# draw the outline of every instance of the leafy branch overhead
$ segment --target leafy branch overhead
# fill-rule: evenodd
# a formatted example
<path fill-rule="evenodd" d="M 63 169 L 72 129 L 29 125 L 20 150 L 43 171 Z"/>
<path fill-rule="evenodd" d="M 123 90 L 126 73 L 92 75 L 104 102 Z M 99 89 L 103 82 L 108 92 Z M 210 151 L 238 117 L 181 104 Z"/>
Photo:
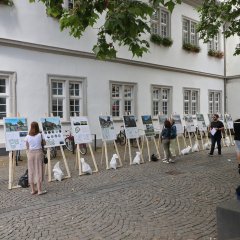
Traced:
<path fill-rule="evenodd" d="M 98 59 L 107 59 L 116 58 L 117 50 L 115 49 L 119 46 L 127 46 L 128 50 L 132 52 L 133 56 L 141 57 L 144 53 L 148 52 L 149 47 L 149 43 L 145 38 L 145 34 L 150 32 L 150 18 L 157 7 L 161 4 L 168 8 L 170 12 L 173 11 L 175 5 L 181 3 L 181 0 L 150 0 L 148 2 L 133 0 L 74 0 L 74 6 L 70 9 L 66 9 L 62 8 L 63 0 L 28 0 L 31 2 L 39 1 L 45 4 L 47 14 L 58 19 L 59 19 L 60 27 L 61 30 L 68 29 L 71 36 L 76 38 L 80 38 L 88 27 L 96 27 L 97 23 L 101 16 L 105 16 L 103 24 L 97 28 L 98 30 L 98 38 L 96 43 L 92 48 Z"/>
<path fill-rule="evenodd" d="M 240 38 L 240 18 L 239 20 L 240 12 L 240 4 L 239 0 L 218 1 L 216 0 L 204 0 L 203 5 L 199 8 L 200 18 L 200 22 L 198 28 L 199 33 L 200 31 L 200 37 L 206 42 L 210 40 L 219 33 L 219 29 L 223 28 L 223 33 L 226 38 L 236 35 Z M 234 55 L 240 55 L 240 48 L 236 47 Z"/>

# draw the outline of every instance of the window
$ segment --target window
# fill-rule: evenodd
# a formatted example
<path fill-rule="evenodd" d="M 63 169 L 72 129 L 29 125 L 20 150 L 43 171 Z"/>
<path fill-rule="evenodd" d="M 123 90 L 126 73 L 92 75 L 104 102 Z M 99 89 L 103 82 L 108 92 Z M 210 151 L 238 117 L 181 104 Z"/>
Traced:
<path fill-rule="evenodd" d="M 187 19 L 184 18 L 183 21 L 183 43 L 189 43 L 193 45 L 198 45 L 198 37 L 196 27 L 197 27 L 197 23 L 191 20 Z"/>
<path fill-rule="evenodd" d="M 153 86 L 152 89 L 152 112 L 153 116 L 157 116 L 159 113 L 160 112 L 166 115 L 169 115 L 171 110 L 170 107 L 170 96 L 171 88 L 169 87 Z"/>
<path fill-rule="evenodd" d="M 0 72 L 0 120 L 1 120 L 5 117 L 11 116 L 9 115 L 15 116 L 16 112 L 16 105 L 15 100 L 16 94 L 15 90 L 16 78 L 16 74 L 14 73 L 8 73 Z"/>
<path fill-rule="evenodd" d="M 151 19 L 151 33 L 159 35 L 163 37 L 170 37 L 170 16 L 169 12 L 163 9 L 157 9 L 154 13 Z"/>
<path fill-rule="evenodd" d="M 83 96 L 83 92 L 84 84 L 85 80 L 82 78 L 78 79 L 72 78 L 51 77 L 50 79 L 51 97 L 51 111 L 53 114 L 53 116 L 58 116 L 68 121 L 71 116 L 77 116 L 82 115 L 85 113 L 85 109 L 83 109 L 83 102 L 85 102 L 85 96 Z"/>
<path fill-rule="evenodd" d="M 220 51 L 218 50 L 220 50 L 219 43 L 219 34 L 215 36 L 214 37 L 214 38 L 208 42 L 208 50 Z"/>
<path fill-rule="evenodd" d="M 74 0 L 67 0 L 68 9 L 73 9 L 74 4 Z"/>
<path fill-rule="evenodd" d="M 111 86 L 111 113 L 113 117 L 121 117 L 121 116 L 129 113 L 131 114 L 135 114 L 134 102 L 135 94 L 135 90 L 134 92 L 135 85 L 131 84 L 112 83 Z"/>
<path fill-rule="evenodd" d="M 184 89 L 184 108 L 183 110 L 184 114 L 190 114 L 195 115 L 198 111 L 199 113 L 199 90 L 191 89 Z"/>
<path fill-rule="evenodd" d="M 221 91 L 209 91 L 209 113 L 212 114 L 217 113 L 221 113 Z"/>

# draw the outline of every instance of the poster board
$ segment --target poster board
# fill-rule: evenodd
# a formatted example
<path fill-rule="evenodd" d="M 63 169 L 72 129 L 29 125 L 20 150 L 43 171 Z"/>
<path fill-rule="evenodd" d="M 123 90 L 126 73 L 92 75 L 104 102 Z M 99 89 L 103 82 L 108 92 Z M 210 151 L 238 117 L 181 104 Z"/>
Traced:
<path fill-rule="evenodd" d="M 228 129 L 233 129 L 233 122 L 232 118 L 230 114 L 225 114 L 225 119 L 226 125 Z"/>
<path fill-rule="evenodd" d="M 207 128 L 206 123 L 204 117 L 204 115 L 199 113 L 197 114 L 196 114 L 198 129 L 200 131 L 207 131 Z"/>
<path fill-rule="evenodd" d="M 153 124 L 151 115 L 142 115 L 141 118 L 142 118 L 142 122 L 144 127 L 145 136 L 148 137 L 152 137 L 153 135 L 153 138 L 156 134 L 155 133 Z"/>
<path fill-rule="evenodd" d="M 60 117 L 44 117 L 46 118 L 41 118 L 40 121 L 43 132 L 44 140 L 45 138 L 46 143 L 45 147 L 54 147 L 58 146 L 65 145 L 62 129 Z"/>
<path fill-rule="evenodd" d="M 26 118 L 19 117 L 15 117 L 13 118 L 5 118 L 3 119 L 4 123 L 5 140 L 6 146 L 6 151 L 11 151 L 22 150 L 26 149 L 25 137 L 26 137 L 28 133 L 28 129 L 27 120 Z"/>
<path fill-rule="evenodd" d="M 193 116 L 189 114 L 190 115 L 185 115 L 184 118 L 186 127 L 186 131 L 189 132 L 195 132 L 196 130 L 196 126 L 194 125 Z"/>
<path fill-rule="evenodd" d="M 81 116 L 77 117 L 72 117 L 70 118 L 71 122 L 71 125 L 72 133 L 74 137 L 75 144 L 90 143 L 92 142 L 92 137 L 89 125 L 88 118 L 85 116 Z"/>
<path fill-rule="evenodd" d="M 160 132 L 161 132 L 164 126 L 164 123 L 166 119 L 168 119 L 167 115 L 161 114 L 159 114 L 158 117 L 159 124 L 160 128 Z"/>
<path fill-rule="evenodd" d="M 130 139 L 139 138 L 138 128 L 137 127 L 136 120 L 135 116 L 131 115 L 127 115 L 129 116 L 123 116 L 123 119 L 125 131 L 127 139 Z"/>
<path fill-rule="evenodd" d="M 99 120 L 101 129 L 102 137 L 103 141 L 107 141 L 116 140 L 116 133 L 114 127 L 113 120 L 112 116 L 99 116 Z"/>
<path fill-rule="evenodd" d="M 183 134 L 184 132 L 184 130 L 182 124 L 181 118 L 179 114 L 173 114 L 172 117 L 173 121 L 174 120 L 177 131 L 177 134 Z"/>

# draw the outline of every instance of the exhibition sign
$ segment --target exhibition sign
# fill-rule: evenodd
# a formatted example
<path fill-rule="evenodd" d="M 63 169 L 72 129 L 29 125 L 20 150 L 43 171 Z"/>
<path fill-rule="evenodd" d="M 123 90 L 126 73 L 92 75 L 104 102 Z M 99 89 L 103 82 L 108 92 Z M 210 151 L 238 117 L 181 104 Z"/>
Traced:
<path fill-rule="evenodd" d="M 196 125 L 195 127 L 192 115 L 185 115 L 184 118 L 186 127 L 186 131 L 189 132 L 195 132 L 196 130 Z"/>
<path fill-rule="evenodd" d="M 65 144 L 63 135 L 62 130 L 61 122 L 60 117 L 48 117 L 44 118 L 41 118 L 40 121 L 42 128 L 43 132 L 43 136 L 46 142 L 45 148 L 46 147 L 53 147 L 60 146 Z"/>
<path fill-rule="evenodd" d="M 112 116 L 99 116 L 99 120 L 102 134 L 102 139 L 105 141 L 116 140 L 116 133 L 114 127 Z"/>
<path fill-rule="evenodd" d="M 167 115 L 161 114 L 159 114 L 158 117 L 160 129 L 160 133 L 161 132 L 164 126 L 164 123 L 166 119 L 168 119 Z"/>
<path fill-rule="evenodd" d="M 4 123 L 5 139 L 6 147 L 6 151 L 11 151 L 22 150 L 26 149 L 25 137 L 27 136 L 28 132 L 27 120 L 26 118 L 22 118 L 17 117 L 13 118 L 5 118 L 3 119 Z"/>
<path fill-rule="evenodd" d="M 226 125 L 228 129 L 233 129 L 233 122 L 232 118 L 230 114 L 225 114 L 225 119 Z"/>
<path fill-rule="evenodd" d="M 174 120 L 177 131 L 177 134 L 183 134 L 184 132 L 184 130 L 182 124 L 181 118 L 179 114 L 173 114 L 172 117 L 173 121 Z"/>
<path fill-rule="evenodd" d="M 92 136 L 90 130 L 88 119 L 86 116 L 81 116 L 77 117 L 71 117 L 71 125 L 72 131 L 74 138 L 75 144 L 90 143 L 92 142 Z"/>
<path fill-rule="evenodd" d="M 139 138 L 138 128 L 137 127 L 136 120 L 135 116 L 129 115 L 127 116 L 123 116 L 123 119 L 125 131 L 127 139 L 130 139 Z"/>
<path fill-rule="evenodd" d="M 147 137 L 151 137 L 156 135 L 154 129 L 153 123 L 152 120 L 151 115 L 143 115 L 142 117 L 141 115 L 143 125 L 144 127 L 145 136 Z"/>
<path fill-rule="evenodd" d="M 200 131 L 207 131 L 207 127 L 205 122 L 204 115 L 202 114 L 196 114 L 198 129 Z"/>

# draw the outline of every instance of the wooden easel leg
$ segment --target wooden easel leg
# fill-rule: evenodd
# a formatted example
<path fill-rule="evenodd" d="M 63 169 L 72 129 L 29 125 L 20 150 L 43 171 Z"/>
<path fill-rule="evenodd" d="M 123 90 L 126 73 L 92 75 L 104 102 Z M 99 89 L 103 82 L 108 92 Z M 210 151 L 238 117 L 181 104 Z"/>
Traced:
<path fill-rule="evenodd" d="M 182 136 L 184 143 L 185 147 L 187 147 L 186 140 L 183 134 Z"/>
<path fill-rule="evenodd" d="M 129 153 L 130 165 L 132 165 L 132 159 L 131 148 L 130 141 L 131 140 L 127 139 L 127 144 L 129 149 Z"/>
<path fill-rule="evenodd" d="M 145 136 L 147 147 L 148 157 L 150 163 L 151 160 L 150 154 L 149 143 L 148 138 Z"/>
<path fill-rule="evenodd" d="M 48 172 L 48 182 L 51 182 L 52 180 L 51 165 L 50 153 L 50 149 L 48 147 L 47 149 L 47 154 L 48 162 L 47 166 Z"/>
<path fill-rule="evenodd" d="M 15 174 L 16 168 L 16 160 L 15 162 L 16 156 L 16 151 L 13 151 L 12 166 L 13 171 L 12 172 L 12 183 L 14 183 Z"/>
<path fill-rule="evenodd" d="M 120 155 L 118 149 L 117 145 L 114 139 L 114 145 L 118 156 L 120 165 L 118 166 L 122 167 L 123 166 Z"/>
<path fill-rule="evenodd" d="M 103 161 L 104 149 L 104 142 L 102 142 L 102 147 L 101 160 L 101 167 L 103 165 Z"/>
<path fill-rule="evenodd" d="M 140 147 L 139 140 L 137 137 L 136 142 L 137 140 L 137 145 L 139 150 L 141 159 L 142 159 L 142 163 L 144 163 L 143 154 L 141 148 Z M 148 141 L 148 140 L 147 139 L 147 141 Z M 151 159 L 150 160 L 151 162 Z"/>
<path fill-rule="evenodd" d="M 126 143 L 124 149 L 124 161 L 126 161 L 126 155 L 128 143 L 128 139 L 127 138 Z"/>
<path fill-rule="evenodd" d="M 95 157 L 92 150 L 91 144 L 88 144 L 92 158 L 95 168 L 95 171 L 93 172 L 98 172 L 98 168 L 95 160 Z"/>
<path fill-rule="evenodd" d="M 84 174 L 82 172 L 81 157 L 80 148 L 79 144 L 77 144 L 76 153 L 76 159 L 79 172 L 79 176 L 80 175 Z"/>
<path fill-rule="evenodd" d="M 76 170 L 78 166 L 78 154 L 79 144 L 76 144 L 76 154 L 75 159 L 74 170 Z"/>
<path fill-rule="evenodd" d="M 9 153 L 9 180 L 8 189 L 12 189 L 13 180 L 12 176 L 13 166 L 13 160 L 12 162 L 13 156 L 12 157 L 13 153 L 11 150 Z"/>
<path fill-rule="evenodd" d="M 192 142 L 190 133 L 188 131 L 188 135 L 190 143 L 191 149 L 192 147 Z"/>
<path fill-rule="evenodd" d="M 153 137 L 154 144 L 157 152 L 158 158 L 161 159 L 160 153 L 158 147 L 158 145 L 157 145 L 155 137 Z"/>
<path fill-rule="evenodd" d="M 109 166 L 108 152 L 107 147 L 106 141 L 104 141 L 105 157 L 106 163 L 106 169 L 110 169 Z"/>
<path fill-rule="evenodd" d="M 68 165 L 66 158 L 64 153 L 63 148 L 64 147 L 60 146 L 60 149 L 63 157 L 64 163 L 67 173 L 67 178 L 71 177 Z"/>
<path fill-rule="evenodd" d="M 204 150 L 204 146 L 202 134 L 202 131 L 199 131 L 201 140 L 202 148 L 202 150 Z"/>
<path fill-rule="evenodd" d="M 179 155 L 181 155 L 180 145 L 179 141 L 179 137 L 177 135 L 176 140 L 177 138 L 177 143 L 178 147 Z"/>

